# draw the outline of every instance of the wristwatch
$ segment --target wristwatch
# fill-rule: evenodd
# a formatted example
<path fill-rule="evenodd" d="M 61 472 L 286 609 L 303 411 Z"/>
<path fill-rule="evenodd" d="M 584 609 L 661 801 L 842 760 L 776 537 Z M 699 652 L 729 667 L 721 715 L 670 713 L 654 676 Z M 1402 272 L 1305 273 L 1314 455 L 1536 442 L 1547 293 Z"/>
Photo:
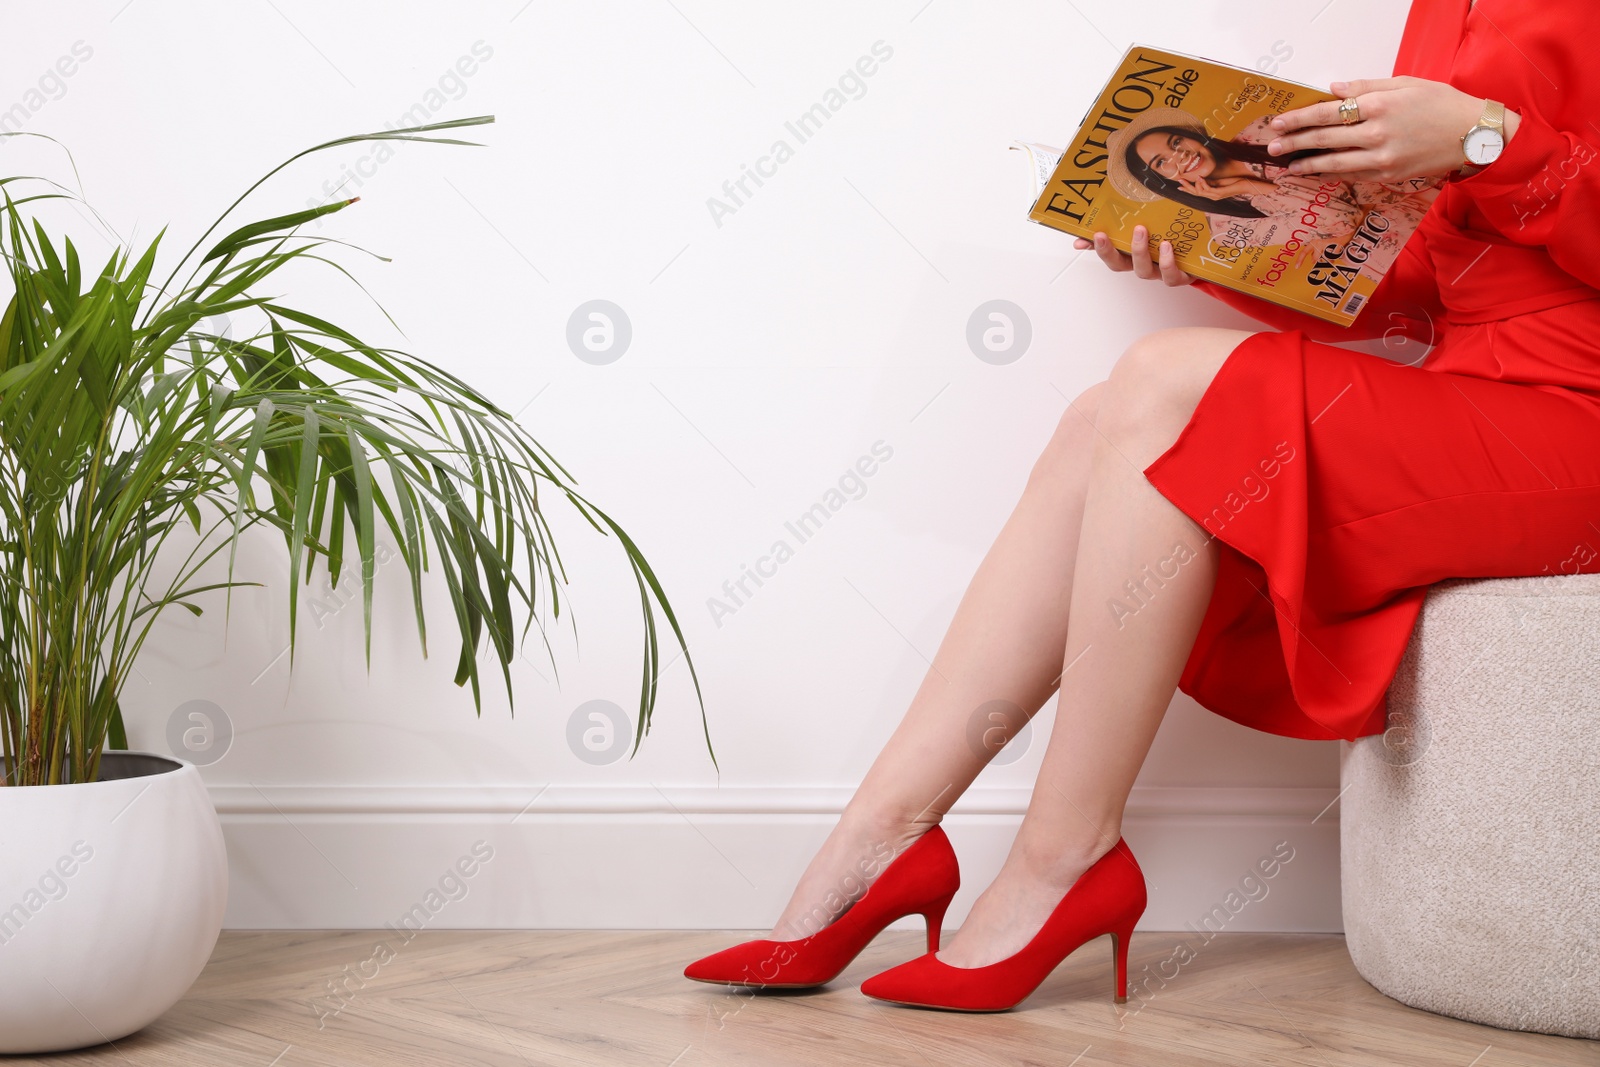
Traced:
<path fill-rule="evenodd" d="M 1456 177 L 1466 177 L 1476 173 L 1499 157 L 1505 146 L 1504 124 L 1505 110 L 1503 103 L 1485 98 L 1482 114 L 1477 123 L 1462 135 L 1463 163 L 1455 170 Z"/>

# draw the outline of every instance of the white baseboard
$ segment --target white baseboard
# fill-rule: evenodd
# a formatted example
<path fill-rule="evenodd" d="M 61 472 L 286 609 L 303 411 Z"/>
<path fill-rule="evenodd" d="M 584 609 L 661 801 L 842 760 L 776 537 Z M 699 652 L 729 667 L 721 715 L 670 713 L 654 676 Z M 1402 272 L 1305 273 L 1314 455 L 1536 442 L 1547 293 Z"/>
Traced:
<path fill-rule="evenodd" d="M 228 838 L 232 880 L 227 926 L 234 929 L 376 929 L 410 915 L 412 924 L 429 928 L 763 929 L 769 926 L 850 794 L 845 788 L 612 786 L 480 787 L 262 786 L 227 784 L 210 787 Z M 1340 931 L 1337 791 L 1331 788 L 1137 787 L 1127 809 L 1124 833 L 1146 873 L 1151 901 L 1139 928 L 1146 930 Z M 946 922 L 954 927 L 999 868 L 1028 799 L 1027 789 L 977 786 L 967 792 L 943 823 L 962 862 L 963 884 Z M 1287 862 L 1257 867 L 1275 853 Z"/>

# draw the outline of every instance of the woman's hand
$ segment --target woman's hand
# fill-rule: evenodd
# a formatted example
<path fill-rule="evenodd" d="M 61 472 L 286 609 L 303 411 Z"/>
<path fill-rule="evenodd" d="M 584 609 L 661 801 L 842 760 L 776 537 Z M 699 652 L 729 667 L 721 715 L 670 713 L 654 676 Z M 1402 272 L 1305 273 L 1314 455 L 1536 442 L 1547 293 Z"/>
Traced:
<path fill-rule="evenodd" d="M 1359 96 L 1361 122 L 1343 124 L 1338 113 L 1339 101 L 1325 101 L 1282 113 L 1268 124 L 1277 136 L 1267 147 L 1274 156 L 1312 147 L 1330 149 L 1324 155 L 1293 161 L 1288 168 L 1293 173 L 1331 174 L 1348 181 L 1394 182 L 1411 178 L 1447 175 L 1463 165 L 1461 137 L 1482 115 L 1483 98 L 1470 95 L 1445 83 L 1409 76 L 1332 83 L 1331 92 L 1342 99 Z M 1521 119 L 1515 112 L 1507 111 L 1505 132 L 1508 142 Z"/>
<path fill-rule="evenodd" d="M 1119 272 L 1133 271 L 1139 278 L 1153 280 L 1158 279 L 1173 287 L 1187 285 L 1195 281 L 1195 277 L 1178 268 L 1170 241 L 1162 240 L 1159 251 L 1159 267 L 1150 258 L 1148 246 L 1148 229 L 1142 225 L 1136 225 L 1132 239 L 1132 255 L 1124 253 L 1114 247 L 1105 233 L 1097 232 L 1092 243 L 1084 238 L 1075 239 L 1075 247 L 1082 249 L 1092 247 L 1111 270 Z"/>

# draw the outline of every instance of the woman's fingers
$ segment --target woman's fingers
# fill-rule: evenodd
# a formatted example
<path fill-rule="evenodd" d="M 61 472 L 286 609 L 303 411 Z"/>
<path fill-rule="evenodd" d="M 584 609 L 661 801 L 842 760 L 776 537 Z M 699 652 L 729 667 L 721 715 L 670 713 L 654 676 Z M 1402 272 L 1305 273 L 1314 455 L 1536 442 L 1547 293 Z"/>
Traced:
<path fill-rule="evenodd" d="M 1132 268 L 1138 277 L 1148 280 L 1160 280 L 1169 286 L 1182 286 L 1194 281 L 1193 277 L 1177 266 L 1175 251 L 1170 241 L 1161 240 L 1157 249 L 1158 259 L 1153 260 L 1150 253 L 1148 229 L 1141 225 L 1135 227 L 1132 243 Z"/>
<path fill-rule="evenodd" d="M 1335 81 L 1330 84 L 1330 92 L 1341 98 L 1347 98 L 1365 93 L 1391 90 L 1413 85 L 1423 80 L 1414 76 L 1402 75 L 1384 78 L 1359 79 L 1351 81 Z"/>
<path fill-rule="evenodd" d="M 1175 252 L 1170 241 L 1162 241 L 1160 249 L 1160 268 L 1163 281 L 1170 286 L 1176 286 L 1187 285 L 1195 280 L 1193 276 L 1182 270 L 1177 266 Z"/>
<path fill-rule="evenodd" d="M 1319 175 L 1335 175 L 1347 181 L 1394 180 L 1388 177 L 1380 177 L 1384 172 L 1379 169 L 1382 159 L 1375 150 L 1351 149 L 1343 151 L 1320 154 L 1314 159 L 1302 159 L 1290 164 L 1288 168 L 1291 173 L 1306 173 Z"/>
<path fill-rule="evenodd" d="M 1125 272 L 1132 269 L 1131 258 L 1114 247 L 1108 236 L 1103 233 L 1097 233 L 1094 238 L 1096 252 L 1099 257 L 1112 271 Z"/>
<path fill-rule="evenodd" d="M 1343 99 L 1367 96 L 1405 87 L 1419 80 L 1406 76 L 1392 78 L 1370 79 L 1331 83 L 1330 92 L 1341 99 L 1320 102 L 1283 112 L 1270 121 L 1269 125 L 1274 132 L 1289 131 L 1313 126 L 1341 124 L 1342 118 L 1339 109 Z M 1359 102 L 1364 119 L 1374 117 L 1374 109 L 1382 109 L 1383 103 L 1361 98 Z"/>
<path fill-rule="evenodd" d="M 1195 279 L 1177 266 L 1175 254 L 1169 241 L 1161 241 L 1159 265 L 1150 257 L 1148 229 L 1140 225 L 1135 227 L 1132 240 L 1133 254 L 1124 253 L 1114 247 L 1103 232 L 1096 233 L 1092 242 L 1078 237 L 1073 244 L 1080 249 L 1095 248 L 1099 257 L 1112 271 L 1123 272 L 1133 271 L 1140 278 L 1149 280 L 1160 279 L 1170 286 L 1187 285 Z"/>
<path fill-rule="evenodd" d="M 1152 279 L 1158 276 L 1158 269 L 1151 259 L 1149 248 L 1149 237 L 1147 228 L 1138 224 L 1134 229 L 1132 240 L 1132 268 L 1135 274 L 1142 279 Z"/>
<path fill-rule="evenodd" d="M 1340 124 L 1343 120 L 1338 110 L 1342 102 L 1338 100 L 1315 103 L 1301 108 L 1286 111 L 1275 117 L 1268 124 L 1275 134 L 1282 134 L 1301 129 Z"/>
<path fill-rule="evenodd" d="M 1323 149 L 1332 150 L 1356 148 L 1365 148 L 1369 146 L 1371 129 L 1361 129 L 1362 123 L 1344 124 L 1335 119 L 1334 124 L 1309 127 L 1295 132 L 1277 133 L 1267 146 L 1269 154 L 1279 156 L 1304 149 Z"/>

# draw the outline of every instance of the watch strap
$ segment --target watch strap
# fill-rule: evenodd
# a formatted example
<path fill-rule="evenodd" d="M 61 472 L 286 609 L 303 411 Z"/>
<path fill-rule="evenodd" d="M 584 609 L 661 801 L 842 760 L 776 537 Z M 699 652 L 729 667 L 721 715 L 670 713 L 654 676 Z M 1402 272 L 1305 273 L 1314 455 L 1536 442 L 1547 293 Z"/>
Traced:
<path fill-rule="evenodd" d="M 1504 129 L 1505 107 L 1502 102 L 1486 98 L 1484 106 L 1478 125 L 1489 126 L 1503 133 Z"/>

